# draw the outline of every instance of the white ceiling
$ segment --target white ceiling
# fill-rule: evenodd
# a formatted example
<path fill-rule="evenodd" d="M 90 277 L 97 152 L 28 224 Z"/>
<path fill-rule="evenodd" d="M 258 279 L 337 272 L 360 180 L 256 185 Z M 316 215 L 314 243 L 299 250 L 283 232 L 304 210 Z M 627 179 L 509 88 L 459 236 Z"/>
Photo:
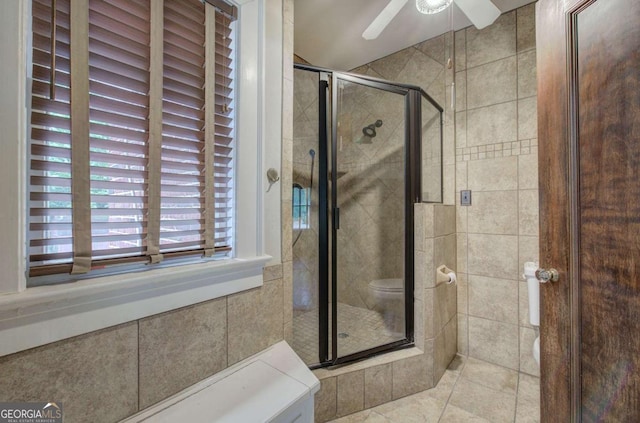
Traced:
<path fill-rule="evenodd" d="M 454 3 L 452 18 L 450 8 L 436 15 L 424 15 L 417 11 L 414 0 L 409 0 L 392 21 L 376 40 L 367 41 L 362 38 L 362 33 L 387 4 L 390 0 L 294 0 L 295 11 L 294 48 L 295 53 L 314 65 L 339 70 L 349 70 L 418 43 L 442 34 L 450 30 L 450 22 L 453 17 L 453 26 L 456 30 L 472 25 Z M 491 0 L 504 13 L 536 0 Z"/>

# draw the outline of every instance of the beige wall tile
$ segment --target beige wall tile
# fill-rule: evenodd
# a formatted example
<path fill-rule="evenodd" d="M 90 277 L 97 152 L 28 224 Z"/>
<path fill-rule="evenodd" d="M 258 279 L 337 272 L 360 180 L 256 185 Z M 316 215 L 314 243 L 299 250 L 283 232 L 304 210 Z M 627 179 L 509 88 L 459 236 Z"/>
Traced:
<path fill-rule="evenodd" d="M 437 332 L 435 321 L 436 309 L 436 288 L 431 288 L 424 291 L 424 301 L 417 306 L 423 306 L 423 320 L 422 318 L 424 329 L 424 340 L 428 340 L 432 339 L 436 336 Z M 425 350 L 424 349 L 424 343 L 421 349 Z"/>
<path fill-rule="evenodd" d="M 457 261 L 456 271 L 459 273 L 468 273 L 468 233 L 458 233 L 456 236 L 457 258 L 456 263 Z"/>
<path fill-rule="evenodd" d="M 449 235 L 435 238 L 434 247 L 434 263 L 436 268 L 443 264 L 456 271 L 457 257 L 456 233 Z"/>
<path fill-rule="evenodd" d="M 530 97 L 518 101 L 518 139 L 523 140 L 534 139 L 538 139 L 537 122 L 537 97 Z"/>
<path fill-rule="evenodd" d="M 469 206 L 460 206 L 460 195 L 457 191 L 456 196 L 456 200 L 458 204 L 456 208 L 456 227 L 458 233 L 464 233 L 468 232 L 468 214 Z"/>
<path fill-rule="evenodd" d="M 433 341 L 429 341 L 425 343 L 425 350 L 424 354 L 393 362 L 392 367 L 393 382 L 392 395 L 393 399 L 399 398 L 425 390 L 433 386 Z"/>
<path fill-rule="evenodd" d="M 336 377 L 332 377 L 328 378 L 320 379 L 321 385 L 319 392 L 315 394 L 314 409 L 314 420 L 319 423 L 323 423 L 335 418 L 337 413 L 337 382 Z"/>
<path fill-rule="evenodd" d="M 536 37 L 535 34 L 535 3 L 533 3 L 517 9 L 517 50 L 519 52 L 535 48 Z"/>
<path fill-rule="evenodd" d="M 518 54 L 518 98 L 523 98 L 535 96 L 537 92 L 536 65 L 536 52 L 535 49 L 522 53 Z"/>
<path fill-rule="evenodd" d="M 283 40 L 283 49 L 282 53 L 283 57 L 283 80 L 287 79 L 292 80 L 293 68 L 294 42 L 294 27 L 293 20 L 290 20 L 283 16 L 283 26 L 282 30 Z M 283 13 L 286 12 L 283 6 Z"/>
<path fill-rule="evenodd" d="M 468 162 L 468 188 L 475 191 L 513 190 L 518 188 L 518 170 L 517 168 L 518 160 L 517 156 L 511 156 L 482 160 L 472 161 Z"/>
<path fill-rule="evenodd" d="M 516 278 L 518 274 L 518 257 L 517 253 L 518 241 L 518 236 L 502 235 L 468 234 L 468 273 L 477 275 L 504 278 Z"/>
<path fill-rule="evenodd" d="M 468 314 L 468 282 L 469 276 L 464 273 L 457 273 L 457 291 L 456 295 L 457 299 L 457 312 L 460 313 Z"/>
<path fill-rule="evenodd" d="M 337 376 L 337 416 L 344 416 L 364 409 L 364 383 L 365 371 L 363 370 L 356 371 Z"/>
<path fill-rule="evenodd" d="M 472 26 L 466 29 L 466 44 L 467 66 L 471 68 L 511 56 L 516 53 L 516 15 L 514 11 L 502 15 L 491 25 L 481 30 L 479 30 Z"/>
<path fill-rule="evenodd" d="M 517 94 L 517 69 L 516 56 L 512 56 L 507 58 L 476 67 L 467 70 L 467 109 L 482 107 L 503 102 L 516 100 Z"/>
<path fill-rule="evenodd" d="M 55 400 L 64 404 L 65 422 L 109 422 L 118 421 L 138 411 L 137 371 L 138 359 L 138 324 L 134 322 L 76 337 L 6 356 L 0 358 L 0 372 L 2 379 L 0 386 L 0 398 L 4 401 L 16 402 L 21 401 L 38 401 Z"/>
<path fill-rule="evenodd" d="M 444 283 L 440 283 L 436 288 L 434 294 L 435 294 L 434 303 L 434 314 L 433 318 L 434 322 L 435 334 L 437 335 L 441 332 L 443 328 L 456 313 L 457 309 L 456 286 Z"/>
<path fill-rule="evenodd" d="M 454 317 L 447 322 L 440 334 L 435 338 L 434 349 L 434 382 L 437 383 L 444 374 L 449 365 L 456 355 L 457 349 L 457 325 L 458 319 L 454 314 Z"/>
<path fill-rule="evenodd" d="M 457 112 L 456 115 L 455 131 L 456 135 L 456 147 L 461 148 L 466 147 L 467 143 L 467 111 Z M 459 166 L 460 162 L 457 163 Z"/>
<path fill-rule="evenodd" d="M 469 355 L 468 340 L 468 315 L 459 313 L 457 316 L 458 321 L 457 340 L 457 349 L 459 354 L 465 355 Z"/>
<path fill-rule="evenodd" d="M 473 109 L 467 111 L 467 134 L 466 145 L 469 147 L 517 140 L 518 135 L 517 128 L 517 101 L 511 101 L 509 102 Z"/>
<path fill-rule="evenodd" d="M 519 189 L 538 189 L 538 152 L 534 152 L 528 155 L 522 155 L 518 156 L 518 185 Z"/>
<path fill-rule="evenodd" d="M 520 371 L 535 376 L 540 376 L 540 369 L 533 356 L 533 345 L 536 338 L 536 334 L 533 328 L 520 327 Z"/>
<path fill-rule="evenodd" d="M 451 165 L 455 165 L 455 126 L 453 123 L 453 119 L 445 126 L 443 132 L 443 164 L 445 167 Z M 445 174 L 445 178 L 447 177 Z"/>
<path fill-rule="evenodd" d="M 519 326 L 524 327 L 532 328 L 529 318 L 529 303 L 528 286 L 527 282 L 519 282 Z"/>
<path fill-rule="evenodd" d="M 425 273 L 425 261 L 424 252 L 415 251 L 417 252 L 414 255 L 414 299 L 419 301 L 423 301 L 423 295 L 426 276 Z"/>
<path fill-rule="evenodd" d="M 445 49 L 445 35 L 443 35 L 436 37 L 415 45 L 416 48 L 431 58 L 443 65 L 446 63 L 446 57 L 447 56 Z"/>
<path fill-rule="evenodd" d="M 283 276 L 283 269 L 282 264 L 275 264 L 277 265 L 273 265 L 264 267 L 263 272 L 263 281 L 271 281 L 277 279 L 281 279 Z"/>
<path fill-rule="evenodd" d="M 282 124 L 282 134 L 283 140 L 287 140 L 289 141 L 293 139 L 293 81 L 289 79 L 283 79 L 283 87 Z M 291 161 L 293 157 L 291 154 L 283 157 Z M 290 73 L 293 77 L 293 64 Z"/>
<path fill-rule="evenodd" d="M 425 306 L 423 300 L 414 297 L 414 339 L 415 345 L 418 349 L 423 350 L 425 342 L 425 321 L 426 323 L 425 314 Z"/>
<path fill-rule="evenodd" d="M 519 236 L 519 268 L 522 274 L 524 267 L 524 263 L 531 261 L 535 262 L 539 262 L 539 240 L 538 236 Z"/>
<path fill-rule="evenodd" d="M 365 394 L 364 407 L 368 409 L 392 400 L 392 363 L 382 365 L 368 368 L 364 370 L 365 374 L 365 380 L 364 384 L 365 390 Z"/>
<path fill-rule="evenodd" d="M 518 191 L 513 190 L 509 191 L 497 191 L 483 192 L 481 191 L 474 193 L 472 206 L 466 208 L 468 211 L 468 231 L 472 233 L 503 234 L 514 235 L 518 234 Z"/>
<path fill-rule="evenodd" d="M 469 275 L 469 313 L 470 315 L 512 324 L 518 324 L 518 282 L 510 280 L 491 278 L 474 275 Z"/>
<path fill-rule="evenodd" d="M 525 235 L 538 236 L 539 230 L 539 211 L 538 190 L 519 190 L 519 231 L 520 235 Z"/>
<path fill-rule="evenodd" d="M 383 58 L 370 63 L 369 67 L 375 71 L 383 77 L 389 80 L 399 80 L 398 76 L 402 70 L 407 64 L 411 58 L 415 50 L 414 48 L 406 48 Z"/>
<path fill-rule="evenodd" d="M 445 165 L 443 168 L 443 173 L 444 177 L 443 184 L 443 204 L 448 205 L 455 205 L 455 174 L 456 172 L 455 167 L 455 163 L 450 165 Z"/>
<path fill-rule="evenodd" d="M 283 0 L 283 19 L 286 21 L 293 22 L 294 18 L 294 0 Z"/>
<path fill-rule="evenodd" d="M 424 226 L 425 234 L 425 238 L 434 238 L 434 224 L 435 220 L 434 211 L 434 204 L 423 204 L 423 210 L 425 222 Z"/>
<path fill-rule="evenodd" d="M 231 365 L 262 350 L 283 338 L 283 292 L 282 279 L 265 282 L 262 288 L 247 291 L 227 297 L 228 317 L 228 364 Z"/>
<path fill-rule="evenodd" d="M 466 31 L 467 30 L 463 29 L 455 32 L 455 67 L 456 71 L 460 71 L 466 69 Z"/>
<path fill-rule="evenodd" d="M 414 49 L 413 54 L 395 80 L 401 81 L 405 83 L 416 85 L 426 90 L 443 71 L 443 65 L 418 50 Z"/>
<path fill-rule="evenodd" d="M 435 205 L 434 210 L 434 232 L 436 237 L 453 234 L 457 233 L 456 232 L 456 223 L 455 206 L 445 205 Z"/>
<path fill-rule="evenodd" d="M 519 356 L 518 343 L 519 339 L 518 326 L 500 322 L 469 316 L 469 356 L 515 370 L 519 369 Z"/>
<path fill-rule="evenodd" d="M 467 95 L 466 90 L 466 71 L 455 72 L 455 77 L 456 101 L 455 108 L 458 112 L 466 110 L 466 99 Z"/>
<path fill-rule="evenodd" d="M 517 398 L 516 422 L 520 423 L 529 422 L 540 422 L 540 380 L 541 379 L 520 373 L 519 386 Z"/>
<path fill-rule="evenodd" d="M 435 287 L 436 283 L 436 279 L 435 274 L 436 274 L 435 255 L 435 240 L 432 238 L 426 238 L 425 241 L 424 267 L 424 271 L 423 288 L 430 288 Z"/>
<path fill-rule="evenodd" d="M 143 409 L 227 367 L 227 353 L 226 300 L 222 298 L 204 303 L 149 317 L 139 321 L 139 388 L 140 408 Z"/>

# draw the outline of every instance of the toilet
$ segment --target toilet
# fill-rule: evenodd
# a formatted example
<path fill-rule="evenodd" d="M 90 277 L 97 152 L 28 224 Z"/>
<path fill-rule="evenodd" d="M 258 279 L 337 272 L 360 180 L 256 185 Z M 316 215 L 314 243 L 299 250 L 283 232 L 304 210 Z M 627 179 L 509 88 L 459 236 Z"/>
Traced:
<path fill-rule="evenodd" d="M 527 280 L 529 299 L 529 320 L 531 325 L 537 328 L 540 326 L 540 304 L 539 300 L 540 294 L 540 283 L 535 274 L 538 268 L 538 264 L 534 262 L 526 262 L 524 265 L 524 272 L 523 277 Z M 539 330 L 538 335 L 533 343 L 532 352 L 534 358 L 538 366 L 540 365 L 540 341 Z"/>
<path fill-rule="evenodd" d="M 405 305 L 404 286 L 404 280 L 399 278 L 391 278 L 389 279 L 380 279 L 372 280 L 369 284 L 369 291 L 376 304 L 376 309 L 382 313 L 384 320 L 387 335 L 397 337 L 405 337 L 404 314 Z"/>

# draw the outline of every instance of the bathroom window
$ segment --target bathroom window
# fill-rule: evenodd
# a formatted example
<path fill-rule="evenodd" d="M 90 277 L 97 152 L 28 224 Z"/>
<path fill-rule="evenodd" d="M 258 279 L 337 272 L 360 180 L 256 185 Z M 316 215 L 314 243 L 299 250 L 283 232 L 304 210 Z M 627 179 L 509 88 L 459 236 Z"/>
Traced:
<path fill-rule="evenodd" d="M 305 188 L 298 184 L 294 184 L 292 196 L 293 202 L 292 208 L 293 216 L 293 229 L 296 230 L 306 229 L 310 228 L 310 217 L 309 215 L 311 207 L 310 200 L 310 188 Z"/>
<path fill-rule="evenodd" d="M 236 7 L 219 0 L 109 1 L 32 0 L 33 74 L 30 157 L 29 271 L 30 277 L 60 274 L 92 274 L 105 267 L 166 262 L 172 259 L 229 258 L 233 242 L 234 150 L 234 49 Z"/>

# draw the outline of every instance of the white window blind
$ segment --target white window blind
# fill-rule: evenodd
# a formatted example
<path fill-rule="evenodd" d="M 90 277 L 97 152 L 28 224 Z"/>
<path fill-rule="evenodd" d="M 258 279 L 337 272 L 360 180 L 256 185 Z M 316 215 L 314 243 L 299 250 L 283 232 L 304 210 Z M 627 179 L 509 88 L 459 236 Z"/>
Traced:
<path fill-rule="evenodd" d="M 215 0 L 216 7 L 197 0 L 33 0 L 33 85 L 32 94 L 29 250 L 31 276 L 61 273 L 86 273 L 106 265 L 159 261 L 188 255 L 225 256 L 231 251 L 233 228 L 233 149 L 234 145 L 233 102 L 233 26 L 235 8 Z"/>

